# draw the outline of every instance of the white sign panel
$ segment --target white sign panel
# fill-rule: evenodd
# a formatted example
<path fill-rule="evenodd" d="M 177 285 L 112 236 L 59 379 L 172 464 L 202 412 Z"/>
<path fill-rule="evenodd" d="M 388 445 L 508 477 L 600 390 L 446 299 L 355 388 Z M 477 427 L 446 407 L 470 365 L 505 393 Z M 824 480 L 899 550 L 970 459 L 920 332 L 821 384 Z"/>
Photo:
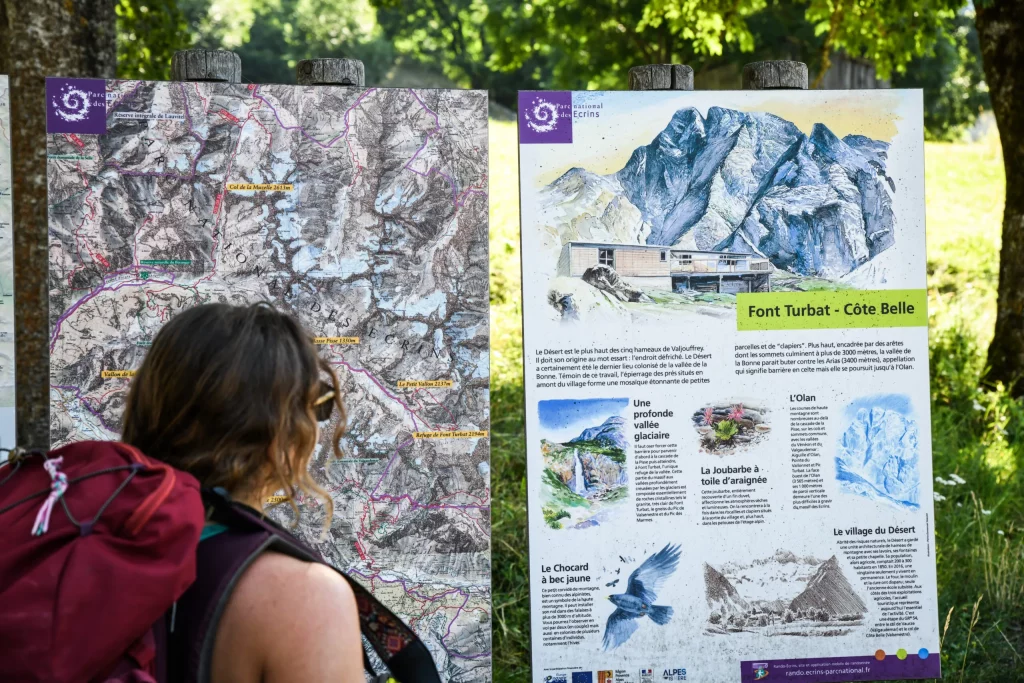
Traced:
<path fill-rule="evenodd" d="M 932 506 L 921 92 L 917 91 L 801 92 L 529 92 L 520 94 L 524 346 L 528 442 L 533 681 L 549 683 L 741 682 L 767 680 L 846 681 L 933 678 L 940 676 Z"/>
<path fill-rule="evenodd" d="M 10 449 L 16 446 L 15 433 L 16 418 L 15 411 L 15 342 L 14 269 L 13 254 L 14 248 L 12 226 L 13 220 L 10 107 L 8 77 L 0 74 L 0 448 Z"/>

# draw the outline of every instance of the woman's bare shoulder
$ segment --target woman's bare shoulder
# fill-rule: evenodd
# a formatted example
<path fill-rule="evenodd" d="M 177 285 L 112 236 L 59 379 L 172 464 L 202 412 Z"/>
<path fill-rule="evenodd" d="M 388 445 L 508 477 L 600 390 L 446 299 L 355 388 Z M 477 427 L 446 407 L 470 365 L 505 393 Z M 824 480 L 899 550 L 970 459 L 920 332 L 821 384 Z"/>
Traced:
<path fill-rule="evenodd" d="M 362 681 L 362 659 L 358 617 L 353 591 L 343 577 L 324 565 L 306 562 L 275 552 L 268 552 L 258 557 L 242 576 L 232 594 L 219 625 L 213 659 L 214 680 L 220 683 L 247 683 L 261 680 L 270 683 L 316 680 Z"/>

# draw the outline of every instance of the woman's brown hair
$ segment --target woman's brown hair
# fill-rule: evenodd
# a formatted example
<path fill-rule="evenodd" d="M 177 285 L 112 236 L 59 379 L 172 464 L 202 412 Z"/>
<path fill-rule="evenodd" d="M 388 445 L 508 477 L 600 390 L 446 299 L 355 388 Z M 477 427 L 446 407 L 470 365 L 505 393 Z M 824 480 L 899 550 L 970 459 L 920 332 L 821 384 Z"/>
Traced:
<path fill-rule="evenodd" d="M 212 302 L 179 313 L 160 329 L 132 383 L 123 417 L 122 441 L 195 476 L 204 488 L 222 487 L 235 497 L 258 495 L 270 489 L 284 489 L 298 518 L 296 500 L 301 491 L 325 502 L 329 525 L 333 508 L 331 498 L 312 480 L 307 467 L 316 445 L 317 423 L 315 404 L 330 388 L 338 411 L 330 445 L 338 458 L 345 419 L 337 376 L 329 364 L 319 357 L 312 340 L 295 319 L 263 303 L 244 307 Z"/>

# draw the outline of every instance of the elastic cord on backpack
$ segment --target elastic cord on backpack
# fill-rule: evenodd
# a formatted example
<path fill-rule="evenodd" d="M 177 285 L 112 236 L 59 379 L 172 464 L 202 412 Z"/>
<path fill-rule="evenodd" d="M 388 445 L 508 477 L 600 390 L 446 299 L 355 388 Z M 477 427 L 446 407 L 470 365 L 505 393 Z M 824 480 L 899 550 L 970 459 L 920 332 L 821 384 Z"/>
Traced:
<path fill-rule="evenodd" d="M 44 467 L 51 479 L 51 486 L 50 493 L 38 512 L 32 528 L 32 535 L 39 536 L 47 532 L 53 509 L 57 502 L 64 494 L 68 487 L 68 475 L 58 470 L 63 461 L 62 457 L 45 460 Z"/>

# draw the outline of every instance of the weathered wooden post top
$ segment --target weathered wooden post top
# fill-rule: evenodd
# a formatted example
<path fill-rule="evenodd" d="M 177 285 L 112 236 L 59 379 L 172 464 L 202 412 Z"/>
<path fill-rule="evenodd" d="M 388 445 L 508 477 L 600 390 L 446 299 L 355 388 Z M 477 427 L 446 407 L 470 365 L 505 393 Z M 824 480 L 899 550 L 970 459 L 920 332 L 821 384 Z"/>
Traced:
<path fill-rule="evenodd" d="M 298 61 L 296 69 L 296 77 L 298 85 L 335 85 L 359 87 L 365 87 L 365 71 L 362 60 L 343 58 L 317 58 Z"/>
<path fill-rule="evenodd" d="M 785 60 L 751 62 L 744 66 L 742 73 L 742 86 L 744 90 L 808 90 L 808 69 L 806 64 L 802 62 Z"/>
<path fill-rule="evenodd" d="M 234 52 L 219 50 L 191 49 L 177 51 L 173 54 L 171 68 L 171 78 L 175 81 L 241 83 L 241 58 Z"/>
<path fill-rule="evenodd" d="M 629 70 L 628 75 L 629 90 L 642 91 L 674 90 L 689 91 L 694 90 L 693 69 L 687 65 L 679 64 L 654 64 L 634 67 Z"/>

